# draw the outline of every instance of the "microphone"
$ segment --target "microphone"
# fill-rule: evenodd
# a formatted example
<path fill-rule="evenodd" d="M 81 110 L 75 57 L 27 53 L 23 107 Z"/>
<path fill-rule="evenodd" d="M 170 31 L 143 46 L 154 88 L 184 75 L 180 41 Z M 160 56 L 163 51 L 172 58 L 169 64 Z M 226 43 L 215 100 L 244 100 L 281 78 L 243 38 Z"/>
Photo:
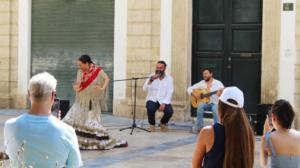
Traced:
<path fill-rule="evenodd" d="M 150 81 L 152 82 L 161 76 L 161 74 L 160 73 L 156 71 L 156 73 L 150 77 Z"/>

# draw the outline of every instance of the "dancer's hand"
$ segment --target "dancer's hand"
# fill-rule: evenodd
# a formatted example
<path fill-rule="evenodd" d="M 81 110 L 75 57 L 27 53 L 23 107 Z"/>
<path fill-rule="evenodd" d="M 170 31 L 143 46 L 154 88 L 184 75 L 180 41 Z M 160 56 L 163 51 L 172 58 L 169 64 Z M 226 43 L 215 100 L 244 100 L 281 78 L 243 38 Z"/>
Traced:
<path fill-rule="evenodd" d="M 159 111 L 162 112 L 163 112 L 165 108 L 165 104 L 160 104 Z"/>
<path fill-rule="evenodd" d="M 74 84 L 73 87 L 74 91 L 78 92 L 80 89 L 80 85 L 78 84 Z"/>
<path fill-rule="evenodd" d="M 96 85 L 95 88 L 96 91 L 102 91 L 106 89 L 100 86 L 101 85 Z"/>

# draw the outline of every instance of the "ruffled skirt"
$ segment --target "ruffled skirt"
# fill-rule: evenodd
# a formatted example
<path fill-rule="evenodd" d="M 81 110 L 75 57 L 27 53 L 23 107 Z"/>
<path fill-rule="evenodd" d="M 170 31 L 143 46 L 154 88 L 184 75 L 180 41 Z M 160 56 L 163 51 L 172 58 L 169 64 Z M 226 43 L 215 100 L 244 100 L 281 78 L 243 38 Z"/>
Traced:
<path fill-rule="evenodd" d="M 115 147 L 127 147 L 127 142 L 123 140 L 117 140 L 109 137 L 109 135 L 105 128 L 102 126 L 101 122 L 101 118 L 99 112 L 96 112 L 99 110 L 88 110 L 90 111 L 84 110 L 87 108 L 82 108 L 79 104 L 75 102 L 68 112 L 66 116 L 64 117 L 63 121 L 71 126 L 75 129 L 78 139 L 80 149 L 87 150 L 104 150 L 111 149 Z"/>

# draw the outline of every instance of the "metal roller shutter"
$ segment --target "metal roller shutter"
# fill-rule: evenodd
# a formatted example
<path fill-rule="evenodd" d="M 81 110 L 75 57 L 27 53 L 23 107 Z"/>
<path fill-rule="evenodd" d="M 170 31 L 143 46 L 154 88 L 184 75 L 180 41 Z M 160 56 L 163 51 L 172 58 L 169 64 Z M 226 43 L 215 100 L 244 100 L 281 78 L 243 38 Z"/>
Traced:
<path fill-rule="evenodd" d="M 62 99 L 66 99 L 71 100 L 71 104 L 74 100 L 74 93 L 72 87 L 72 83 L 76 77 L 77 68 L 75 61 L 81 54 L 89 54 L 97 65 L 101 65 L 111 79 L 113 78 L 113 55 L 114 23 L 114 0 L 32 0 L 32 44 L 31 73 L 32 75 L 40 72 L 47 71 L 53 74 L 58 80 L 57 94 Z M 112 112 L 112 103 L 113 87 L 111 82 L 109 88 L 108 111 Z"/>

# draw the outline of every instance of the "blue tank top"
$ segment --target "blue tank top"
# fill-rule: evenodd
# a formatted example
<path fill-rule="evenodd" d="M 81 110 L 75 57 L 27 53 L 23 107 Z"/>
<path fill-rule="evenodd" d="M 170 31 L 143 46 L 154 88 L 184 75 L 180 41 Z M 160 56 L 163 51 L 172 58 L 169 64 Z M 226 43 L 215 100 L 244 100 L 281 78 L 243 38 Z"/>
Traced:
<path fill-rule="evenodd" d="M 271 132 L 267 132 L 265 135 L 266 140 L 267 144 L 267 146 L 271 149 L 270 168 L 299 168 L 300 166 L 300 156 L 291 156 L 281 155 L 277 155 L 273 144 L 270 138 L 271 134 Z"/>
<path fill-rule="evenodd" d="M 224 155 L 225 147 L 225 130 L 224 126 L 218 123 L 216 123 L 213 125 L 214 133 L 214 143 L 211 149 L 205 155 L 204 161 L 203 168 L 222 168 L 223 166 Z"/>

